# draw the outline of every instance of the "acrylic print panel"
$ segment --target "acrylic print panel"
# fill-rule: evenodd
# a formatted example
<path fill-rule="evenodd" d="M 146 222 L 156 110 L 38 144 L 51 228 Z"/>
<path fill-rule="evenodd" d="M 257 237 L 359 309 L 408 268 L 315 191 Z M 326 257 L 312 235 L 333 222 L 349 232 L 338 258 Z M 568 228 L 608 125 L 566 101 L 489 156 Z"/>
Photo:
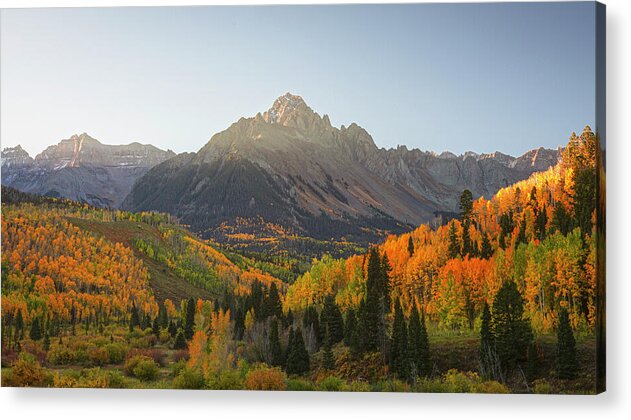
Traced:
<path fill-rule="evenodd" d="M 605 390 L 605 71 L 605 6 L 592 2 L 536 3 L 25 9 L 1 10 L 2 132 L 2 386 L 354 391 L 594 394 Z"/>

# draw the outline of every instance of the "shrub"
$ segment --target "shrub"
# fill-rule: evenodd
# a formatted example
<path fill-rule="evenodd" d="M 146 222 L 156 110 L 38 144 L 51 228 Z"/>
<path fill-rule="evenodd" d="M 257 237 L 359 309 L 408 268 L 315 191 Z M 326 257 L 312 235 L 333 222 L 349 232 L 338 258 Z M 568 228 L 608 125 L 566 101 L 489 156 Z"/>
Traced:
<path fill-rule="evenodd" d="M 292 391 L 314 391 L 315 387 L 313 383 L 307 380 L 301 379 L 295 378 L 297 379 L 287 379 L 287 390 Z"/>
<path fill-rule="evenodd" d="M 165 356 L 166 358 L 165 352 L 161 349 L 144 349 L 132 348 L 128 353 L 126 357 L 129 359 L 135 356 L 141 355 L 150 358 L 159 365 L 164 366 L 165 364 Z"/>
<path fill-rule="evenodd" d="M 379 383 L 380 391 L 385 392 L 410 392 L 410 386 L 406 383 L 400 380 L 394 379 L 395 380 L 380 381 Z"/>
<path fill-rule="evenodd" d="M 95 368 L 82 371 L 80 378 L 76 386 L 82 388 L 109 388 L 109 376 L 107 372 L 103 371 L 99 368 Z"/>
<path fill-rule="evenodd" d="M 133 369 L 134 376 L 143 381 L 149 381 L 154 380 L 158 377 L 159 371 L 159 367 L 154 361 L 149 359 L 139 361 Z"/>
<path fill-rule="evenodd" d="M 243 384 L 241 376 L 237 370 L 227 369 L 212 375 L 206 380 L 206 384 L 209 389 L 218 390 L 238 390 L 243 389 Z"/>
<path fill-rule="evenodd" d="M 533 392 L 536 394 L 549 394 L 553 393 L 553 389 L 551 384 L 544 379 L 538 379 L 533 382 Z"/>
<path fill-rule="evenodd" d="M 51 376 L 40 364 L 34 356 L 28 353 L 22 352 L 12 366 L 10 373 L 4 376 L 3 381 L 3 385 L 21 387 L 42 387 L 47 385 L 52 380 Z"/>
<path fill-rule="evenodd" d="M 53 379 L 53 387 L 58 388 L 73 388 L 77 387 L 78 380 L 74 376 L 66 374 L 55 373 Z"/>
<path fill-rule="evenodd" d="M 159 339 L 160 343 L 164 344 L 168 343 L 171 339 L 171 336 L 168 330 L 162 330 L 159 335 Z"/>
<path fill-rule="evenodd" d="M 177 362 L 181 360 L 187 361 L 189 359 L 189 355 L 188 350 L 177 350 L 173 352 L 172 357 L 173 362 Z"/>
<path fill-rule="evenodd" d="M 199 371 L 191 368 L 184 367 L 177 375 L 173 381 L 173 387 L 179 389 L 202 389 L 204 386 L 204 379 L 203 374 Z"/>
<path fill-rule="evenodd" d="M 145 361 L 149 361 L 153 362 L 154 361 L 150 358 L 146 356 L 142 355 L 136 355 L 134 356 L 128 357 L 126 361 L 125 362 L 123 369 L 126 374 L 130 376 L 134 376 L 134 370 L 139 363 Z"/>
<path fill-rule="evenodd" d="M 345 390 L 346 386 L 345 382 L 341 379 L 337 377 L 333 376 L 329 376 L 324 379 L 318 383 L 318 390 L 323 391 L 341 391 Z"/>
<path fill-rule="evenodd" d="M 77 352 L 69 348 L 62 345 L 56 345 L 51 347 L 47 354 L 47 360 L 49 364 L 56 365 L 65 365 L 72 364 L 78 362 L 79 358 Z"/>
<path fill-rule="evenodd" d="M 122 363 L 126 356 L 128 351 L 126 347 L 120 343 L 110 343 L 105 346 L 105 350 L 107 351 L 108 355 L 108 359 L 109 363 L 113 364 L 117 364 Z"/>
<path fill-rule="evenodd" d="M 352 392 L 370 392 L 371 390 L 370 384 L 364 381 L 354 381 L 349 385 L 348 390 Z"/>
<path fill-rule="evenodd" d="M 94 365 L 98 366 L 102 366 L 108 363 L 109 359 L 109 354 L 107 349 L 98 347 L 91 347 L 87 351 L 88 360 Z"/>
<path fill-rule="evenodd" d="M 262 365 L 249 372 L 245 379 L 245 388 L 251 390 L 284 390 L 287 388 L 286 381 L 287 378 L 285 373 L 276 367 L 269 367 Z"/>

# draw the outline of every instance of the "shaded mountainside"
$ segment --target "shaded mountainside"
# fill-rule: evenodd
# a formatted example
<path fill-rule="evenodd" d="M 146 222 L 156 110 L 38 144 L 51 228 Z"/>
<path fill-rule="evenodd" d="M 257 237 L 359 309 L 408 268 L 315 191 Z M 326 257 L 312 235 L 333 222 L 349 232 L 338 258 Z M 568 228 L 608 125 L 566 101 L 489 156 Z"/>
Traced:
<path fill-rule="evenodd" d="M 22 191 L 55 197 L 61 197 L 88 203 L 96 206 L 113 208 L 118 207 L 124 198 L 130 191 L 135 181 L 143 175 L 152 167 L 175 155 L 172 151 L 163 151 L 151 145 L 143 145 L 139 143 L 132 143 L 128 145 L 104 145 L 84 133 L 62 141 L 56 145 L 50 146 L 33 159 L 19 145 L 13 148 L 7 148 L 2 151 L 2 184 L 16 188 Z"/>
<path fill-rule="evenodd" d="M 371 136 L 357 124 L 333 128 L 327 115 L 321 116 L 308 107 L 301 97 L 288 94 L 277 99 L 270 109 L 251 118 L 242 118 L 224 131 L 214 135 L 206 145 L 196 153 L 182 154 L 154 167 L 136 183 L 123 204 L 123 208 L 135 211 L 152 210 L 169 212 L 207 238 L 222 236 L 220 226 L 233 223 L 238 219 L 252 219 L 260 216 L 267 222 L 278 225 L 290 233 L 324 239 L 345 239 L 361 242 L 371 242 L 389 232 L 400 232 L 456 210 L 458 198 L 463 189 L 470 189 L 475 197 L 491 196 L 501 188 L 528 177 L 533 172 L 547 169 L 558 161 L 559 151 L 537 149 L 517 158 L 499 153 L 480 155 L 470 152 L 461 156 L 445 153 L 441 155 L 403 147 L 388 150 L 377 148 Z"/>

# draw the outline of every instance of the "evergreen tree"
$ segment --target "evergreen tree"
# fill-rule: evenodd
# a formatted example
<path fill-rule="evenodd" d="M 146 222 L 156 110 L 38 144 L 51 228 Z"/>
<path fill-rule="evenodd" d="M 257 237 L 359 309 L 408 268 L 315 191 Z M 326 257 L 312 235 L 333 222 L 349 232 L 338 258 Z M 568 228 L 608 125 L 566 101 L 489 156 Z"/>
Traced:
<path fill-rule="evenodd" d="M 278 326 L 278 321 L 276 318 L 272 318 L 270 326 L 269 343 L 271 366 L 282 366 L 283 362 L 283 356 L 282 349 L 280 344 Z"/>
<path fill-rule="evenodd" d="M 394 317 L 390 348 L 390 368 L 400 379 L 409 379 L 409 365 L 408 350 L 407 327 L 401 306 L 398 298 L 394 306 Z"/>
<path fill-rule="evenodd" d="M 186 309 L 184 324 L 184 334 L 186 339 L 189 340 L 192 338 L 194 331 L 194 322 L 196 310 L 196 301 L 191 297 L 187 300 Z"/>
<path fill-rule="evenodd" d="M 462 237 L 461 244 L 462 242 L 461 256 L 473 255 L 473 247 L 472 242 L 469 231 L 470 225 L 470 220 L 465 220 L 462 224 Z"/>
<path fill-rule="evenodd" d="M 136 307 L 135 302 L 132 302 L 131 314 L 129 324 L 129 330 L 132 331 L 136 327 L 140 325 L 139 313 Z M 74 329 L 74 323 L 73 325 L 73 331 Z"/>
<path fill-rule="evenodd" d="M 537 348 L 534 339 L 530 344 L 528 348 L 527 355 L 526 375 L 529 380 L 533 380 L 536 376 L 539 368 L 539 362 Z"/>
<path fill-rule="evenodd" d="M 152 330 L 153 334 L 157 337 L 159 337 L 160 333 L 160 329 L 159 318 L 157 315 L 156 318 L 154 318 L 152 325 Z"/>
<path fill-rule="evenodd" d="M 299 327 L 295 332 L 291 344 L 291 348 L 288 354 L 286 370 L 288 374 L 293 374 L 300 375 L 309 372 L 310 368 L 310 363 L 309 356 L 305 347 L 301 329 Z"/>
<path fill-rule="evenodd" d="M 235 311 L 234 320 L 234 333 L 233 335 L 235 340 L 238 341 L 242 340 L 245 332 L 245 313 L 239 305 Z"/>
<path fill-rule="evenodd" d="M 341 342 L 344 337 L 343 318 L 340 310 L 336 303 L 332 294 L 328 294 L 325 298 L 321 315 L 320 328 L 324 331 L 328 330 L 330 337 L 331 345 Z"/>
<path fill-rule="evenodd" d="M 570 379 L 575 378 L 579 368 L 576 351 L 576 345 L 575 340 L 570 323 L 568 312 L 564 307 L 559 312 L 559 318 L 557 332 L 557 353 L 556 368 L 558 377 L 562 379 Z"/>
<path fill-rule="evenodd" d="M 279 320 L 282 316 L 282 305 L 277 287 L 275 283 L 272 283 L 267 297 L 264 302 L 262 310 L 263 314 L 263 318 L 274 316 L 276 316 Z"/>
<path fill-rule="evenodd" d="M 357 320 L 353 308 L 349 308 L 346 315 L 346 321 L 344 325 L 344 344 L 349 347 L 350 347 L 353 334 L 355 334 L 357 330 Z"/>
<path fill-rule="evenodd" d="M 527 241 L 526 226 L 526 221 L 525 216 L 524 216 L 521 221 L 519 230 L 515 244 L 515 248 L 516 247 L 520 244 L 527 244 L 528 240 Z"/>
<path fill-rule="evenodd" d="M 415 249 L 413 239 L 411 234 L 409 235 L 408 244 L 408 253 L 410 257 L 413 256 Z"/>
<path fill-rule="evenodd" d="M 289 358 L 290 353 L 293 351 L 294 343 L 293 345 L 295 333 L 293 327 L 290 327 L 289 332 L 287 346 L 284 355 L 284 366 L 286 371 L 287 369 L 287 365 Z"/>
<path fill-rule="evenodd" d="M 175 337 L 177 333 L 178 330 L 176 324 L 171 320 L 169 323 L 168 330 L 171 336 L 171 337 Z"/>
<path fill-rule="evenodd" d="M 327 327 L 325 330 L 325 335 L 323 347 L 323 365 L 324 369 L 331 370 L 335 370 L 335 361 L 334 356 L 332 351 L 330 330 Z"/>
<path fill-rule="evenodd" d="M 302 324 L 304 330 L 308 330 L 309 326 L 312 328 L 317 342 L 316 344 L 318 349 L 322 341 L 321 327 L 320 324 L 317 309 L 313 306 L 308 306 L 305 310 L 303 317 Z"/>
<path fill-rule="evenodd" d="M 492 312 L 492 317 L 493 335 L 495 339 L 495 346 L 500 365 L 504 372 L 506 372 L 515 367 L 520 363 L 526 360 L 527 350 L 533 337 L 530 325 L 528 320 L 523 319 L 523 299 L 517 288 L 516 282 L 511 281 L 506 281 L 499 290 L 493 303 Z"/>
<path fill-rule="evenodd" d="M 455 222 L 452 221 L 450 225 L 449 235 L 448 258 L 453 259 L 458 257 L 460 251 L 460 247 L 458 243 L 457 233 L 456 229 Z"/>
<path fill-rule="evenodd" d="M 482 376 L 488 379 L 498 380 L 498 373 L 495 368 L 497 360 L 495 348 L 495 342 L 491 325 L 492 319 L 489 306 L 485 301 L 481 317 L 480 340 L 480 347 L 479 352 L 482 372 Z"/>
<path fill-rule="evenodd" d="M 366 291 L 364 298 L 360 305 L 360 334 L 361 332 L 360 347 L 362 352 L 370 352 L 379 350 L 382 344 L 383 322 L 383 310 L 382 281 L 381 276 L 382 274 L 381 261 L 376 248 L 372 247 L 368 253 Z"/>
<path fill-rule="evenodd" d="M 388 259 L 387 255 L 384 251 L 381 261 L 380 285 L 380 289 L 379 293 L 381 298 L 382 316 L 390 312 L 391 305 L 390 292 L 390 274 L 392 270 L 391 266 Z"/>
<path fill-rule="evenodd" d="M 418 372 L 421 376 L 426 377 L 431 374 L 431 359 L 428 334 L 426 327 L 425 317 L 424 312 L 421 316 L 420 331 L 420 340 L 419 362 L 419 368 Z"/>
<path fill-rule="evenodd" d="M 289 327 L 289 326 L 293 325 L 294 321 L 294 317 L 293 313 L 291 309 L 289 309 L 287 313 L 283 318 L 283 323 L 285 328 Z"/>
<path fill-rule="evenodd" d="M 20 341 L 23 337 L 24 323 L 23 317 L 21 309 L 18 309 L 17 314 L 15 320 L 14 343 L 19 343 L 19 339 Z"/>
<path fill-rule="evenodd" d="M 421 323 L 418 311 L 413 306 L 410 316 L 408 332 L 408 352 L 410 368 L 410 377 L 414 380 L 421 375 L 422 366 L 424 364 L 422 347 L 423 345 L 422 340 Z"/>
<path fill-rule="evenodd" d="M 489 233 L 485 233 L 483 237 L 482 242 L 481 248 L 479 253 L 481 258 L 489 260 L 493 254 L 493 251 L 488 234 Z"/>
<path fill-rule="evenodd" d="M 37 341 L 41 339 L 42 338 L 42 334 L 40 326 L 40 322 L 39 317 L 35 317 L 32 322 L 31 327 L 29 334 L 29 336 L 32 340 Z"/>
<path fill-rule="evenodd" d="M 47 351 L 50 349 L 50 337 L 48 332 L 47 330 L 44 334 L 44 338 L 43 345 L 44 350 Z"/>
<path fill-rule="evenodd" d="M 185 334 L 181 328 L 177 333 L 174 344 L 174 349 L 186 349 L 187 347 L 185 336 Z"/>
<path fill-rule="evenodd" d="M 464 221 L 470 221 L 472 216 L 473 204 L 473 199 L 471 191 L 465 188 L 462 193 L 460 199 L 459 206 L 461 219 L 464 223 Z"/>

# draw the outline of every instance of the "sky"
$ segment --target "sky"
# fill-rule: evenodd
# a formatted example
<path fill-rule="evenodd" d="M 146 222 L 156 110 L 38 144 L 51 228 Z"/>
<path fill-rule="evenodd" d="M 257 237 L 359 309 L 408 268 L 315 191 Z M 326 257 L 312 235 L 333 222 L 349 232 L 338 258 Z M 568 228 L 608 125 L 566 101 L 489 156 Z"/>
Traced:
<path fill-rule="evenodd" d="M 72 134 L 85 132 L 106 144 L 125 144 L 136 141 L 179 152 L 197 151 L 214 135 L 242 117 L 250 117 L 269 108 L 277 97 L 287 92 L 302 96 L 307 104 L 318 113 L 328 115 L 334 127 L 355 122 L 369 131 L 379 148 L 405 146 L 439 152 L 502 152 L 517 155 L 539 146 L 555 148 L 566 143 L 571 133 L 595 121 L 595 7 L 593 2 L 564 3 L 509 3 L 378 5 L 113 8 L 2 9 L 0 19 L 0 140 L 3 148 L 20 144 L 33 156 Z"/>

